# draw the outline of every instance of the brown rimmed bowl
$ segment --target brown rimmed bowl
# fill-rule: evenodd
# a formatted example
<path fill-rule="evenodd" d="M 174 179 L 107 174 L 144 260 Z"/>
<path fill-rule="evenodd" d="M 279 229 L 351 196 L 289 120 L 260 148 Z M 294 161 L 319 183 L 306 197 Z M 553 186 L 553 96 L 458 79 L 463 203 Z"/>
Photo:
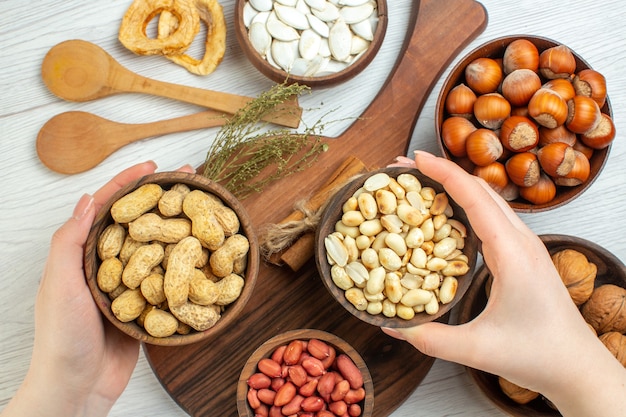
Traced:
<path fill-rule="evenodd" d="M 376 8 L 374 12 L 377 16 L 377 24 L 373 33 L 373 37 L 365 51 L 360 53 L 348 66 L 336 72 L 323 72 L 315 76 L 298 75 L 294 73 L 289 73 L 277 65 L 273 65 L 253 47 L 249 37 L 249 31 L 245 21 L 247 13 L 243 10 L 249 0 L 237 0 L 235 6 L 234 20 L 235 32 L 238 42 L 249 62 L 260 72 L 275 83 L 296 83 L 313 87 L 328 87 L 349 80 L 364 70 L 374 58 L 382 45 L 387 26 L 387 5 L 386 0 L 376 0 Z"/>
<path fill-rule="evenodd" d="M 626 267 L 622 261 L 607 250 L 593 242 L 578 237 L 558 234 L 547 234 L 539 236 L 551 255 L 565 249 L 572 249 L 583 253 L 588 259 L 597 266 L 597 275 L 595 281 L 595 287 L 605 284 L 613 284 L 626 288 Z M 525 416 L 559 416 L 561 415 L 542 395 L 526 404 L 518 404 L 505 395 L 499 385 L 497 376 L 492 374 L 468 367 L 467 372 L 486 397 L 508 415 L 520 417 Z M 474 277 L 473 284 L 459 304 L 457 323 L 461 324 L 469 322 L 480 314 L 486 305 L 487 299 L 486 287 L 492 278 L 491 274 L 487 267 L 484 265 L 479 268 Z"/>
<path fill-rule="evenodd" d="M 358 352 L 349 344 L 341 338 L 331 333 L 316 329 L 294 329 L 275 336 L 261 344 L 250 356 L 242 369 L 237 386 L 237 408 L 240 417 L 254 417 L 255 413 L 250 406 L 247 399 L 249 388 L 247 381 L 252 375 L 259 372 L 257 365 L 261 359 L 271 357 L 273 352 L 280 346 L 284 346 L 295 340 L 308 341 L 312 339 L 317 339 L 322 341 L 334 348 L 337 356 L 342 353 L 350 357 L 361 373 L 363 378 L 363 387 L 365 391 L 365 397 L 359 404 L 361 408 L 361 417 L 372 417 L 374 410 L 374 387 L 372 378 L 366 363 Z"/>
<path fill-rule="evenodd" d="M 355 317 L 374 326 L 396 328 L 412 327 L 424 323 L 441 319 L 458 303 L 470 286 L 476 262 L 479 246 L 479 242 L 462 207 L 449 197 L 449 203 L 453 209 L 453 218 L 464 224 L 467 229 L 467 235 L 463 252 L 468 257 L 470 270 L 465 274 L 457 277 L 458 285 L 456 293 L 452 301 L 446 304 L 440 304 L 437 314 L 417 313 L 412 319 L 408 320 L 397 317 L 387 317 L 381 313 L 375 315 L 359 310 L 345 298 L 345 292 L 333 282 L 331 274 L 331 266 L 328 260 L 324 240 L 327 236 L 335 231 L 335 225 L 341 218 L 343 213 L 342 206 L 358 189 L 362 187 L 367 178 L 383 171 L 393 178 L 403 173 L 413 174 L 421 183 L 423 187 L 433 187 L 437 193 L 444 191 L 443 186 L 426 176 L 416 169 L 396 167 L 387 167 L 367 173 L 351 181 L 333 195 L 323 212 L 316 232 L 315 243 L 315 258 L 318 271 L 325 286 L 339 304 Z"/>
<path fill-rule="evenodd" d="M 474 60 L 481 57 L 487 57 L 497 59 L 502 57 L 507 46 L 516 39 L 526 39 L 533 43 L 541 54 L 543 50 L 562 44 L 553 40 L 539 36 L 527 35 L 512 35 L 493 39 L 477 47 L 462 58 L 451 70 L 444 82 L 436 103 L 435 118 L 435 127 L 438 145 L 440 150 L 445 157 L 452 160 L 470 172 L 474 167 L 473 163 L 466 157 L 460 158 L 451 154 L 446 147 L 441 136 L 441 125 L 449 115 L 445 109 L 445 101 L 448 94 L 455 86 L 465 82 L 464 69 Z M 590 173 L 586 182 L 576 186 L 557 186 L 557 192 L 555 198 L 545 204 L 533 204 L 519 197 L 508 202 L 516 212 L 525 213 L 534 213 L 547 211 L 563 206 L 577 198 L 592 185 L 599 176 L 608 158 L 611 145 L 602 149 L 594 150 L 590 160 Z M 582 57 L 572 50 L 576 63 L 576 73 L 584 69 L 592 68 Z M 613 116 L 610 102 L 608 96 L 601 111 L 611 117 Z"/>
<path fill-rule="evenodd" d="M 162 172 L 148 175 L 126 185 L 111 197 L 98 212 L 87 239 L 84 254 L 84 263 L 86 279 L 93 297 L 99 309 L 106 318 L 121 331 L 136 339 L 146 343 L 165 346 L 178 346 L 197 342 L 209 338 L 233 325 L 239 315 L 252 295 L 258 274 L 260 259 L 258 242 L 249 216 L 242 204 L 230 192 L 220 185 L 200 175 L 180 172 Z M 221 317 L 213 327 L 201 332 L 193 330 L 187 334 L 177 334 L 167 337 L 154 337 L 147 333 L 136 321 L 122 322 L 116 318 L 111 309 L 112 299 L 97 286 L 97 273 L 101 262 L 97 253 L 97 246 L 98 238 L 106 227 L 114 222 L 109 211 L 114 202 L 143 185 L 150 183 L 159 184 L 162 188 L 167 189 L 178 183 L 186 184 L 191 190 L 198 189 L 214 195 L 220 198 L 224 204 L 235 211 L 240 221 L 241 227 L 239 232 L 247 237 L 250 243 L 247 266 L 244 277 L 245 282 L 242 292 L 236 301 L 225 307 Z"/>

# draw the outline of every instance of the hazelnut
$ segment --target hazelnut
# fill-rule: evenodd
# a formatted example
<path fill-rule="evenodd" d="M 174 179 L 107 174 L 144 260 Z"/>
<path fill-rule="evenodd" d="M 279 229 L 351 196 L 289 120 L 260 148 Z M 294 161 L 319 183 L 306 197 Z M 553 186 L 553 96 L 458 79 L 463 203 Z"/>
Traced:
<path fill-rule="evenodd" d="M 594 282 L 596 277 L 597 269 L 596 265 L 588 261 L 587 257 L 583 254 L 573 249 L 565 249 L 552 255 L 552 260 L 574 303 L 579 306 L 586 302 L 591 296 L 594 289 Z"/>
<path fill-rule="evenodd" d="M 626 368 L 626 336 L 618 332 L 608 332 L 598 337 L 607 348 L 618 360 Z"/>
<path fill-rule="evenodd" d="M 522 387 L 509 381 L 499 375 L 498 380 L 500 387 L 505 394 L 514 401 L 519 404 L 526 404 L 535 399 L 539 396 L 539 393 L 533 391 Z"/>
<path fill-rule="evenodd" d="M 612 284 L 605 284 L 596 288 L 587 302 L 582 307 L 581 311 L 585 320 L 595 328 L 599 336 L 607 332 L 615 331 L 622 333 L 626 333 L 626 289 Z"/>

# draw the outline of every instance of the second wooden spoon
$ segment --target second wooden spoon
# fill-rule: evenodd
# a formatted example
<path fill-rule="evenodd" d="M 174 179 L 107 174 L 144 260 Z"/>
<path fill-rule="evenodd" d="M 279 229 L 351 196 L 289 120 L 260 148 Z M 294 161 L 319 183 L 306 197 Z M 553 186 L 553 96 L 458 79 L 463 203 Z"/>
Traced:
<path fill-rule="evenodd" d="M 44 165 L 55 172 L 66 174 L 74 174 L 86 171 L 96 166 L 114 152 L 129 143 L 150 137 L 171 133 L 220 126 L 227 122 L 229 115 L 220 112 L 208 110 L 203 112 L 171 119 L 149 123 L 135 124 L 118 123 L 86 112 L 78 111 L 73 111 L 62 113 L 52 118 L 40 129 L 36 142 L 36 149 L 39 158 Z"/>

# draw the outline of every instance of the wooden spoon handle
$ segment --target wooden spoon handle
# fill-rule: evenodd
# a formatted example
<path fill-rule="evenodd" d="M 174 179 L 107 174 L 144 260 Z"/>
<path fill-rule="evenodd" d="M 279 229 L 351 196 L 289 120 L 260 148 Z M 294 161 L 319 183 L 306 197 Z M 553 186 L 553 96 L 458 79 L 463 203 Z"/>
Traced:
<path fill-rule="evenodd" d="M 124 135 L 125 139 L 121 146 L 143 139 L 150 137 L 159 136 L 172 133 L 183 132 L 213 127 L 224 125 L 228 120 L 229 114 L 211 110 L 201 112 L 165 120 L 161 120 L 147 123 L 131 124 L 121 123 L 117 125 L 120 134 Z"/>
<path fill-rule="evenodd" d="M 117 90 L 122 91 L 148 94 L 175 99 L 232 114 L 254 99 L 250 97 L 170 83 L 145 77 L 132 72 L 121 66 L 118 71 L 113 72 L 111 81 Z M 264 120 L 288 127 L 295 128 L 299 126 L 303 110 L 298 105 L 296 98 L 285 102 L 282 109 L 279 109 L 266 117 Z"/>

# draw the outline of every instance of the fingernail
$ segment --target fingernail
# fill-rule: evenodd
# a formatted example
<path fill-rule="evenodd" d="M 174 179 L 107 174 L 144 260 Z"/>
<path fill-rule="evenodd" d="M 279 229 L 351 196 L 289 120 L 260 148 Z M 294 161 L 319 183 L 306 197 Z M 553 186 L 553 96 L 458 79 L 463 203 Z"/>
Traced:
<path fill-rule="evenodd" d="M 399 339 L 404 340 L 404 337 L 402 333 L 395 329 L 394 328 L 382 327 L 381 329 L 388 335 L 395 338 Z"/>
<path fill-rule="evenodd" d="M 415 150 L 414 153 L 415 157 L 435 158 L 436 157 L 432 154 L 431 153 L 419 150 Z"/>
<path fill-rule="evenodd" d="M 183 166 L 178 170 L 191 173 L 195 173 L 196 172 L 195 168 L 194 168 L 189 164 L 187 164 Z"/>
<path fill-rule="evenodd" d="M 72 217 L 77 220 L 80 220 L 92 207 L 94 203 L 94 199 L 92 195 L 88 194 L 84 194 L 78 202 L 74 209 Z"/>

